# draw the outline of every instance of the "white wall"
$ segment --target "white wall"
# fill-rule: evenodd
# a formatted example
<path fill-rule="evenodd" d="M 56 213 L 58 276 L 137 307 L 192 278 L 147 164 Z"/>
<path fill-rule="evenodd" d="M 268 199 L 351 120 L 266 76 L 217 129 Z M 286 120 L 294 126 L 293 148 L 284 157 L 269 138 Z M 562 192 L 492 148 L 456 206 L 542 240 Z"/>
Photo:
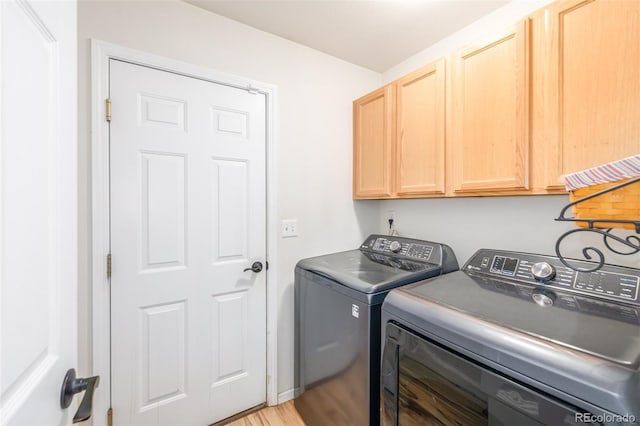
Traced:
<path fill-rule="evenodd" d="M 452 247 L 461 266 L 479 248 L 492 248 L 555 255 L 556 240 L 565 232 L 576 228 L 571 222 L 554 222 L 561 210 L 568 202 L 568 196 L 564 195 L 549 196 L 473 197 L 443 199 L 393 200 L 382 201 L 380 205 L 380 231 L 387 232 L 389 212 L 394 211 L 396 229 L 400 235 L 446 243 Z M 583 259 L 581 252 L 583 247 L 592 246 L 602 249 L 607 263 L 631 266 L 636 268 L 640 267 L 640 256 L 619 256 L 604 249 L 601 237 L 592 233 L 581 232 L 573 235 L 564 240 L 561 247 L 563 256 Z M 630 235 L 628 230 L 615 230 L 616 235 Z"/>
<path fill-rule="evenodd" d="M 278 239 L 278 257 L 277 261 L 279 301 L 278 347 L 279 351 L 279 392 L 289 391 L 293 386 L 293 271 L 296 262 L 304 257 L 356 247 L 365 235 L 377 229 L 378 211 L 375 202 L 352 202 L 351 196 L 352 133 L 351 114 L 352 100 L 381 85 L 381 75 L 305 47 L 262 32 L 178 1 L 81 1 L 78 8 L 79 66 L 79 241 L 80 263 L 79 269 L 80 341 L 81 375 L 90 372 L 91 324 L 91 287 L 90 264 L 91 255 L 90 130 L 90 52 L 89 37 L 203 66 L 277 86 L 276 124 L 277 176 L 276 189 L 279 218 L 297 218 L 300 237 L 290 239 Z"/>
<path fill-rule="evenodd" d="M 390 200 L 379 203 L 379 231 L 387 232 L 389 211 L 394 211 L 396 228 L 400 235 L 409 236 L 446 243 L 452 246 L 461 265 L 478 249 L 483 247 L 535 252 L 554 255 L 556 239 L 566 231 L 575 228 L 573 224 L 554 221 L 568 200 L 566 195 L 549 196 L 479 197 L 409 200 Z M 390 82 L 409 72 L 440 58 L 457 49 L 492 32 L 507 27 L 553 0 L 515 0 L 482 19 L 420 52 L 383 73 L 383 82 Z M 583 259 L 581 249 L 589 244 L 603 249 L 601 238 L 593 235 L 577 234 L 566 240 L 562 245 L 562 254 Z M 640 267 L 640 256 L 619 256 L 603 250 L 609 263 Z M 619 235 L 630 235 L 623 230 Z"/>

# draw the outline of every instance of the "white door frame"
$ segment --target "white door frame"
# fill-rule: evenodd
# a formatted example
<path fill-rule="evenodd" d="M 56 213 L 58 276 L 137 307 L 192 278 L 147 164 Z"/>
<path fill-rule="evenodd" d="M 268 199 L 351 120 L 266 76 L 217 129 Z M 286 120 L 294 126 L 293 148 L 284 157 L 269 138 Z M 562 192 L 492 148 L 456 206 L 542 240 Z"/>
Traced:
<path fill-rule="evenodd" d="M 92 166 L 92 291 L 93 295 L 92 318 L 92 340 L 93 374 L 101 375 L 101 382 L 94 398 L 94 412 L 93 421 L 95 426 L 105 426 L 107 421 L 106 413 L 110 405 L 111 383 L 110 348 L 110 281 L 107 277 L 106 258 L 110 251 L 109 152 L 109 127 L 105 118 L 106 110 L 106 100 L 109 96 L 109 59 L 115 59 L 242 89 L 256 91 L 266 96 L 266 146 L 267 260 L 269 267 L 266 272 L 267 298 L 267 363 L 266 367 L 267 381 L 266 397 L 268 405 L 276 405 L 278 401 L 277 364 L 277 279 L 276 262 L 271 260 L 276 258 L 277 217 L 275 189 L 275 102 L 276 90 L 275 86 L 252 80 L 223 73 L 207 68 L 92 39 L 91 52 Z"/>

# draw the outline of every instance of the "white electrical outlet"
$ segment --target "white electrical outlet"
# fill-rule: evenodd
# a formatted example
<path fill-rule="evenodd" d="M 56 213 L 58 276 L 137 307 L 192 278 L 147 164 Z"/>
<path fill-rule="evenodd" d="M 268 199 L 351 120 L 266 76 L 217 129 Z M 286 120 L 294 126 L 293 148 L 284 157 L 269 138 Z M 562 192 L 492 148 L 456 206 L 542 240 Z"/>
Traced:
<path fill-rule="evenodd" d="M 391 210 L 387 212 L 387 219 L 391 219 L 395 221 L 395 211 Z"/>
<path fill-rule="evenodd" d="M 298 230 L 297 219 L 286 219 L 281 221 L 281 237 L 285 238 L 298 237 Z"/>

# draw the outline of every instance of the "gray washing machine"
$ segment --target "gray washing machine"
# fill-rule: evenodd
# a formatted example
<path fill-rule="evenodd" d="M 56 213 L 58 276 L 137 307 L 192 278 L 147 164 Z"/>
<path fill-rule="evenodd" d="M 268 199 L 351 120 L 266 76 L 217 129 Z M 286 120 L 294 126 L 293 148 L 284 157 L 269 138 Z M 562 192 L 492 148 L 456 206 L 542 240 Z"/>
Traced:
<path fill-rule="evenodd" d="M 301 260 L 295 268 L 295 317 L 296 351 L 295 380 L 296 390 L 295 407 L 308 426 L 341 425 L 379 425 L 381 341 L 381 304 L 390 289 L 457 270 L 458 264 L 452 250 L 447 245 L 420 240 L 380 235 L 370 235 L 358 249 Z"/>
<path fill-rule="evenodd" d="M 637 424 L 640 419 L 640 270 L 608 265 L 595 272 L 581 272 L 568 268 L 556 257 L 506 251 L 481 249 L 459 271 L 394 290 L 386 298 L 383 307 L 383 327 L 386 332 L 382 369 L 384 425 L 440 424 L 491 425 L 559 425 L 602 424 L 610 425 Z M 594 263 L 572 260 L 573 266 L 584 271 L 593 268 Z"/>

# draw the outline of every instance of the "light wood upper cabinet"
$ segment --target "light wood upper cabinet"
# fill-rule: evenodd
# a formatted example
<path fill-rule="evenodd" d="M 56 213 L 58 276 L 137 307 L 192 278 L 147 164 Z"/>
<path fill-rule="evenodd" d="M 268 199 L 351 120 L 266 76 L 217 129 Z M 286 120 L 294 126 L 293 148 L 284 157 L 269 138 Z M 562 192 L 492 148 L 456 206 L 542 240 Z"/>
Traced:
<path fill-rule="evenodd" d="M 393 84 L 381 88 L 353 102 L 354 161 L 353 174 L 353 195 L 354 199 L 373 198 L 386 198 L 392 195 L 392 173 L 391 168 L 393 157 L 393 142 L 395 130 L 395 94 Z"/>
<path fill-rule="evenodd" d="M 445 190 L 444 180 L 445 176 L 445 60 L 443 59 L 418 70 L 396 81 L 397 111 L 395 180 L 395 193 L 399 196 L 408 196 L 438 194 L 444 194 Z"/>
<path fill-rule="evenodd" d="M 640 152 L 640 0 L 599 1 L 558 1 L 548 7 L 548 19 L 547 42 L 549 60 L 547 69 L 548 83 L 545 99 L 546 137 L 548 141 L 546 184 L 547 189 L 563 187 L 560 175 L 577 171 L 636 154 Z"/>
<path fill-rule="evenodd" d="M 526 19 L 500 34 L 452 53 L 448 58 L 422 68 L 354 102 L 354 198 L 392 198 L 515 195 L 564 193 L 563 175 L 640 153 L 640 0 L 560 0 L 533 13 Z"/>
<path fill-rule="evenodd" d="M 449 125 L 451 148 L 451 174 L 453 193 L 473 192 L 520 191 L 528 188 L 529 172 L 529 21 L 525 20 L 508 31 L 486 42 L 467 47 L 454 55 L 452 65 L 453 71 L 451 81 L 451 118 Z"/>

